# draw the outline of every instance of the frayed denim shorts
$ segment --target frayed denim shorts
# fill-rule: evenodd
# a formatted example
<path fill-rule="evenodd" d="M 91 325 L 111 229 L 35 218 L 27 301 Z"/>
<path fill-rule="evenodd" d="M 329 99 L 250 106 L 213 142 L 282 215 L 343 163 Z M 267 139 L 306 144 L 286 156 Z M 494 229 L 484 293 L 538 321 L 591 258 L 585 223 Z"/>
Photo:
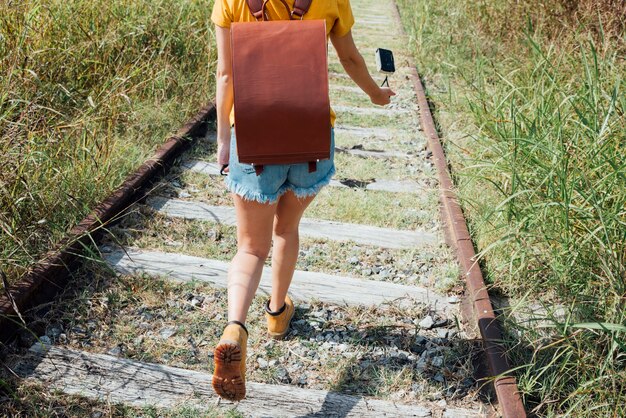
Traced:
<path fill-rule="evenodd" d="M 263 203 L 275 203 L 281 195 L 291 190 L 298 197 L 309 197 L 317 194 L 323 186 L 328 185 L 335 172 L 334 159 L 334 131 L 331 127 L 331 141 L 330 158 L 326 160 L 320 160 L 317 164 L 316 171 L 309 173 L 308 163 L 292 164 L 265 165 L 261 174 L 257 176 L 254 167 L 250 164 L 239 163 L 237 153 L 235 131 L 232 127 L 231 134 L 229 169 L 225 182 L 228 189 L 246 200 L 251 200 Z"/>

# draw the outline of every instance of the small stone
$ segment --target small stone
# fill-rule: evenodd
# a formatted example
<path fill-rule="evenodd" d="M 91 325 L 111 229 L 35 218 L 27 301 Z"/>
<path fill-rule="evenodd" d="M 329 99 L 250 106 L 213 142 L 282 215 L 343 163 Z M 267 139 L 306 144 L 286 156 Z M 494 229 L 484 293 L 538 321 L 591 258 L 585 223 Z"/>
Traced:
<path fill-rule="evenodd" d="M 424 329 L 428 329 L 432 328 L 435 323 L 433 317 L 429 315 L 427 316 L 419 322 L 419 324 L 420 328 Z"/>
<path fill-rule="evenodd" d="M 52 327 L 48 329 L 46 334 L 52 339 L 54 340 L 58 338 L 62 332 L 63 331 L 59 328 L 55 327 Z"/>
<path fill-rule="evenodd" d="M 51 340 L 48 336 L 44 335 L 39 337 L 38 341 L 37 341 L 30 347 L 30 351 L 41 353 L 45 352 L 52 345 L 52 341 Z"/>
<path fill-rule="evenodd" d="M 265 369 L 267 368 L 269 364 L 268 361 L 263 358 L 258 358 L 257 361 L 258 365 L 260 369 Z"/>
<path fill-rule="evenodd" d="M 425 390 L 425 386 L 423 384 L 413 383 L 411 386 L 412 391 L 413 391 L 416 393 L 420 393 L 424 391 Z"/>
<path fill-rule="evenodd" d="M 93 411 L 90 415 L 90 418 L 101 418 L 105 415 L 102 412 L 98 411 L 94 412 Z"/>
<path fill-rule="evenodd" d="M 372 269 L 368 268 L 364 269 L 361 272 L 363 275 L 368 276 L 372 275 L 373 273 Z"/>
<path fill-rule="evenodd" d="M 71 331 L 77 334 L 86 334 L 86 332 L 83 328 L 79 327 L 73 327 Z"/>
<path fill-rule="evenodd" d="M 439 367 L 443 366 L 444 362 L 444 360 L 443 356 L 435 356 L 434 358 L 433 356 L 432 363 L 433 367 Z"/>
<path fill-rule="evenodd" d="M 448 337 L 450 330 L 443 328 L 439 328 L 437 331 L 437 333 L 438 337 L 443 339 L 448 338 Z"/>
<path fill-rule="evenodd" d="M 203 303 L 205 299 L 203 296 L 193 296 L 193 297 L 190 302 L 191 305 L 195 307 L 201 306 Z"/>
<path fill-rule="evenodd" d="M 439 373 L 435 375 L 433 379 L 438 382 L 442 383 L 445 382 L 445 377 L 440 373 Z"/>
<path fill-rule="evenodd" d="M 427 358 L 424 358 L 420 357 L 417 362 L 415 366 L 415 367 L 417 371 L 422 373 L 425 372 L 428 367 L 428 363 L 426 359 Z"/>
<path fill-rule="evenodd" d="M 302 386 L 308 385 L 307 384 L 308 378 L 306 374 L 304 374 L 300 376 L 297 382 L 297 385 Z"/>
<path fill-rule="evenodd" d="M 185 191 L 181 191 L 178 193 L 178 197 L 181 198 L 190 198 L 192 195 L 189 193 Z"/>
<path fill-rule="evenodd" d="M 430 395 L 431 400 L 438 400 L 442 399 L 443 395 L 443 394 L 440 390 L 439 392 L 435 392 Z"/>
<path fill-rule="evenodd" d="M 436 402 L 436 404 L 441 408 L 446 408 L 447 406 L 447 401 L 444 399 L 442 399 Z"/>
<path fill-rule="evenodd" d="M 447 302 L 450 304 L 456 304 L 460 302 L 460 298 L 458 296 L 454 295 L 447 298 Z"/>
<path fill-rule="evenodd" d="M 277 362 L 277 360 L 270 360 L 268 365 L 270 366 L 268 367 L 272 367 L 276 366 Z"/>
<path fill-rule="evenodd" d="M 276 378 L 282 383 L 291 383 L 291 379 L 287 370 L 282 366 L 280 366 L 276 371 Z"/>
<path fill-rule="evenodd" d="M 176 329 L 172 327 L 167 327 L 160 330 L 159 335 L 163 340 L 168 339 L 176 334 Z"/>
<path fill-rule="evenodd" d="M 432 326 L 432 328 L 436 328 L 445 326 L 449 325 L 449 320 L 447 319 L 441 319 L 439 320 L 434 322 L 434 323 Z"/>
<path fill-rule="evenodd" d="M 120 356 L 122 353 L 122 348 L 119 346 L 115 346 L 107 351 L 106 354 L 113 356 Z"/>
<path fill-rule="evenodd" d="M 428 341 L 429 340 L 425 337 L 421 335 L 416 335 L 415 338 L 415 344 L 420 345 L 425 345 Z"/>
<path fill-rule="evenodd" d="M 359 261 L 358 257 L 351 257 L 349 260 L 349 262 L 350 264 L 355 265 L 359 264 Z"/>

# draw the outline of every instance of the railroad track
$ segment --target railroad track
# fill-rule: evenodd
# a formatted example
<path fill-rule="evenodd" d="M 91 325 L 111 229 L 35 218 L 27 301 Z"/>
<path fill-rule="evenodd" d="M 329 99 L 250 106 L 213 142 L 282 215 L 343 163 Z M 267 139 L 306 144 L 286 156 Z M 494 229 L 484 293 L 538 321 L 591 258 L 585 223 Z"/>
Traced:
<path fill-rule="evenodd" d="M 357 23 L 354 29 L 355 40 L 370 63 L 376 46 L 394 49 L 398 71 L 389 81 L 398 95 L 388 110 L 375 107 L 344 75 L 334 52 L 330 52 L 331 102 L 337 110 L 337 175 L 331 186 L 323 190 L 306 214 L 301 228 L 302 249 L 290 293 L 298 305 L 291 332 L 285 341 L 272 341 L 265 336 L 262 305 L 269 288 L 267 269 L 249 315 L 248 398 L 235 406 L 225 401 L 214 407 L 216 397 L 210 386 L 211 354 L 226 320 L 226 267 L 235 250 L 234 212 L 214 161 L 215 129 L 210 108 L 200 116 L 208 120 L 207 132 L 182 154 L 167 175 L 151 187 L 147 197 L 131 207 L 108 229 L 98 248 L 103 262 L 90 261 L 72 278 L 72 283 L 34 323 L 38 341 L 22 330 L 11 368 L 30 382 L 66 393 L 134 406 L 217 408 L 233 409 L 242 416 L 476 417 L 498 415 L 477 376 L 484 348 L 461 311 L 462 289 L 455 249 L 447 246 L 439 208 L 440 183 L 432 151 L 419 122 L 414 69 L 392 0 L 352 0 Z M 186 130 L 197 133 L 198 121 Z"/>

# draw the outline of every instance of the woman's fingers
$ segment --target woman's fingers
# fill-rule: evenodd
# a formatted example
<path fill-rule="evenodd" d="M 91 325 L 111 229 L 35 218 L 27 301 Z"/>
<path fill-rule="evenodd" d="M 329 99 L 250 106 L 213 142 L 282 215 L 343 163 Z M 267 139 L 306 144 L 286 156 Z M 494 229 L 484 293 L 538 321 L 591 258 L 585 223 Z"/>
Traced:
<path fill-rule="evenodd" d="M 390 88 L 384 87 L 386 88 L 379 88 L 379 90 L 376 95 L 372 96 L 371 95 L 371 99 L 372 103 L 383 106 L 389 104 L 391 100 L 390 99 L 391 97 L 396 95 L 395 91 L 394 93 Z"/>
<path fill-rule="evenodd" d="M 394 96 L 397 94 L 389 88 L 385 87 L 386 88 L 382 88 L 382 89 L 386 95 L 387 94 L 389 97 Z"/>

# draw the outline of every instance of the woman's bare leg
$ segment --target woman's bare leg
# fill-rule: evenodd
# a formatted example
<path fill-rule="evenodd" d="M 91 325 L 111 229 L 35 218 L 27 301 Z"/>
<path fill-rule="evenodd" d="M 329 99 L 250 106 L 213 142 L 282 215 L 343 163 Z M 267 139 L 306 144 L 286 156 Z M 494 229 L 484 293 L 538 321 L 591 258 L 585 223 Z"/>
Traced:
<path fill-rule="evenodd" d="M 247 201 L 233 193 L 237 219 L 237 252 L 230 265 L 228 276 L 228 320 L 245 323 L 248 311 L 259 284 L 264 263 L 270 250 L 274 217 L 278 204 L 263 204 L 253 201 Z"/>
<path fill-rule="evenodd" d="M 281 196 L 278 203 L 274 221 L 273 236 L 274 244 L 272 254 L 272 291 L 270 301 L 270 310 L 277 311 L 283 306 L 294 272 L 299 251 L 299 238 L 298 229 L 300 221 L 305 210 L 313 200 L 315 196 L 304 198 L 298 198 L 290 191 Z"/>

